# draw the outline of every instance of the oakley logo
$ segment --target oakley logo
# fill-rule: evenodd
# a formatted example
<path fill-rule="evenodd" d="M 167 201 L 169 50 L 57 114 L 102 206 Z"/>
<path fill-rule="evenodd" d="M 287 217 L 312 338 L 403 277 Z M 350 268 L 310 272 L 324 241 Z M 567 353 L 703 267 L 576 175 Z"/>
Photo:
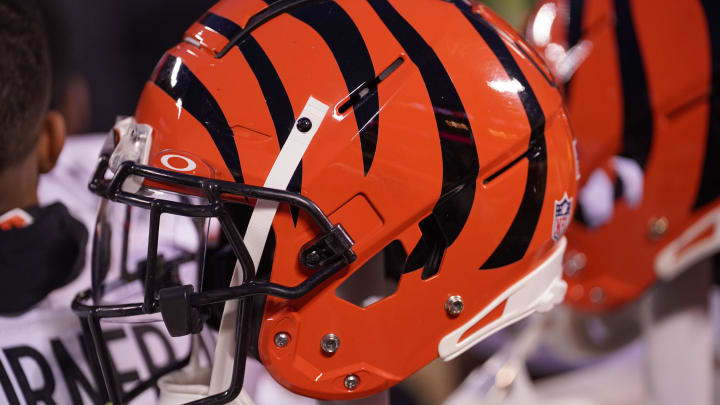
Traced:
<path fill-rule="evenodd" d="M 192 160 L 184 156 L 176 154 L 167 154 L 161 157 L 160 161 L 162 165 L 172 170 L 182 172 L 189 172 L 193 171 L 197 168 L 197 164 Z"/>

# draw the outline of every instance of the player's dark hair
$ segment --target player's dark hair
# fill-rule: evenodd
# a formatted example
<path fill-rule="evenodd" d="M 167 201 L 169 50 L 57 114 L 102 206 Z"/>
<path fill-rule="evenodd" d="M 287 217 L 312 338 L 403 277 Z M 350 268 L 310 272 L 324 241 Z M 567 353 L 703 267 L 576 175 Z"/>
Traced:
<path fill-rule="evenodd" d="M 49 104 L 51 85 L 51 72 L 49 55 L 42 17 L 34 1 L 26 0 L 0 0 L 0 172 L 16 164 L 26 157 L 36 143 L 40 130 L 40 125 Z"/>

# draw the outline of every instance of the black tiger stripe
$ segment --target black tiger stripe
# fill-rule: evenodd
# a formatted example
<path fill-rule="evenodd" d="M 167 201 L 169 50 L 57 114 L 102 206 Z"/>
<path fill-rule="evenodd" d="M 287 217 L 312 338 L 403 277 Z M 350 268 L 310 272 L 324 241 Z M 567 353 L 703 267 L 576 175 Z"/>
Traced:
<path fill-rule="evenodd" d="M 568 48 L 571 48 L 578 44 L 582 35 L 582 30 L 584 7 L 584 0 L 569 0 L 569 18 L 570 18 L 568 26 Z"/>
<path fill-rule="evenodd" d="M 237 148 L 234 139 L 233 133 L 219 105 L 212 95 L 204 85 L 182 61 L 173 55 L 168 55 L 160 68 L 154 80 L 155 84 L 172 98 L 180 106 L 194 117 L 207 130 L 235 181 L 240 183 L 244 182 Z"/>
<path fill-rule="evenodd" d="M 280 147 L 284 145 L 295 122 L 295 116 L 290 100 L 278 73 L 266 53 L 252 35 L 248 35 L 242 42 L 237 45 L 249 65 L 259 84 L 267 105 L 273 122 Z M 200 23 L 212 29 L 227 38 L 231 38 L 243 29 L 231 20 L 218 15 L 210 13 Z"/>
<path fill-rule="evenodd" d="M 430 216 L 422 220 L 419 225 L 422 232 L 421 238 L 408 257 L 405 272 L 413 271 L 424 266 L 422 278 L 425 279 L 437 273 L 445 251 L 456 239 L 462 230 L 468 218 L 475 196 L 476 181 L 479 169 L 478 155 L 471 127 L 464 107 L 448 73 L 435 52 L 416 30 L 397 12 L 387 0 L 367 0 L 371 6 L 419 70 L 432 103 L 440 142 L 443 169 L 441 195 Z"/>
<path fill-rule="evenodd" d="M 247 35 L 237 46 L 248 63 L 260 87 L 273 122 L 280 148 L 282 148 L 290 133 L 295 122 L 295 116 L 291 102 L 277 71 L 267 55 L 259 44 L 251 35 Z M 215 14 L 209 13 L 199 22 L 229 39 L 234 37 L 238 33 L 243 29 L 231 20 Z M 302 162 L 300 162 L 290 181 L 287 190 L 300 193 L 302 182 Z M 296 225 L 299 212 L 298 208 L 291 207 L 291 214 Z"/>
<path fill-rule="evenodd" d="M 574 47 L 579 43 L 582 36 L 582 31 L 584 8 L 585 0 L 568 0 L 569 6 L 569 17 L 567 39 L 568 51 Z M 565 92 L 569 94 L 572 81 L 570 77 L 565 85 Z"/>
<path fill-rule="evenodd" d="M 702 0 L 705 15 L 711 43 L 712 73 L 712 79 L 710 101 L 709 123 L 702 177 L 693 209 L 700 209 L 720 197 L 720 160 L 718 156 L 720 152 L 720 3 L 716 0 Z"/>
<path fill-rule="evenodd" d="M 473 13 L 469 5 L 462 0 L 455 0 L 455 4 L 466 19 L 470 23 L 491 49 L 507 73 L 508 77 L 519 82 L 523 88 L 518 94 L 528 119 L 531 132 L 529 143 L 528 164 L 528 175 L 522 200 L 520 206 L 510 227 L 501 242 L 492 254 L 480 268 L 485 269 L 491 269 L 501 267 L 517 261 L 523 258 L 532 239 L 539 221 L 544 201 L 547 181 L 547 157 L 545 135 L 545 128 L 546 120 L 540 104 L 530 84 L 495 28 L 477 14 Z"/>
<path fill-rule="evenodd" d="M 292 10 L 289 14 L 306 24 L 318 33 L 323 39 L 333 54 L 347 87 L 348 93 L 354 91 L 366 82 L 375 78 L 376 74 L 368 48 L 360 32 L 351 17 L 337 4 L 333 0 L 308 4 Z M 354 114 L 359 132 L 364 170 L 366 176 L 369 171 L 374 160 L 377 143 L 378 129 L 379 98 L 376 89 L 360 102 L 353 105 Z M 279 0 L 264 0 L 269 5 Z"/>
<path fill-rule="evenodd" d="M 623 125 L 623 147 L 620 155 L 633 159 L 644 169 L 647 163 L 651 149 L 653 133 L 653 115 L 649 98 L 649 93 L 644 64 L 634 26 L 629 0 L 615 0 L 616 22 L 616 34 L 623 92 L 623 108 L 624 114 Z"/>

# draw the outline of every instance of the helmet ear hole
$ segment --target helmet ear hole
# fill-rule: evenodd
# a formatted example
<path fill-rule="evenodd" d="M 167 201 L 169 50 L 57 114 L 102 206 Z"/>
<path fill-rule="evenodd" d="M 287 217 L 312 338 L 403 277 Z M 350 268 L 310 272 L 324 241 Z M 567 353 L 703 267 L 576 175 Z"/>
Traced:
<path fill-rule="evenodd" d="M 359 268 L 335 290 L 336 296 L 357 306 L 365 308 L 390 296 L 396 292 L 400 281 L 407 258 L 407 253 L 400 240 L 394 240 Z"/>

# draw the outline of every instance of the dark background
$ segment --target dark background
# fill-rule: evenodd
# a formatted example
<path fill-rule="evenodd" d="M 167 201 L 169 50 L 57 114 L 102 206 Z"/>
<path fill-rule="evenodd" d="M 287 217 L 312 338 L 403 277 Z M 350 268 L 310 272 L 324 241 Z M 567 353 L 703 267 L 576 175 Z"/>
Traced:
<path fill-rule="evenodd" d="M 51 49 L 55 79 L 53 101 L 53 106 L 62 110 L 67 119 L 70 133 L 106 131 L 111 128 L 117 115 L 131 115 L 146 80 L 164 51 L 181 41 L 184 31 L 217 1 L 213 0 L 133 0 L 111 1 L 83 0 L 39 0 L 44 12 Z"/>

